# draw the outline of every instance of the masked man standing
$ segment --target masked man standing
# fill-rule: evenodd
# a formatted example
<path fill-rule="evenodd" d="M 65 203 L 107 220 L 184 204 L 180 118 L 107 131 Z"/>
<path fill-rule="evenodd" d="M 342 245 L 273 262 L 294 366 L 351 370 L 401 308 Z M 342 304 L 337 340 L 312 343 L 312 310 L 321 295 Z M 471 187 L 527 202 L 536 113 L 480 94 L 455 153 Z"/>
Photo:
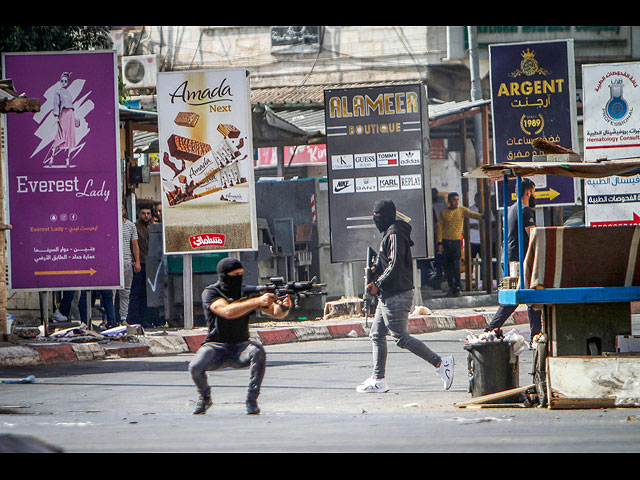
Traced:
<path fill-rule="evenodd" d="M 381 200 L 374 203 L 373 219 L 377 228 L 383 235 L 379 248 L 377 262 L 375 266 L 375 280 L 366 287 L 372 295 L 379 294 L 379 299 L 370 335 L 373 348 L 373 375 L 355 389 L 360 393 L 383 393 L 389 390 L 385 378 L 387 354 L 386 336 L 390 332 L 400 348 L 406 349 L 434 366 L 438 375 L 443 379 L 445 389 L 449 389 L 453 380 L 454 359 L 451 355 L 442 358 L 421 341 L 411 336 L 408 329 L 408 316 L 413 300 L 413 271 L 410 247 L 414 244 L 410 237 L 412 227 L 406 222 L 396 218 L 396 208 L 392 200 Z"/>
<path fill-rule="evenodd" d="M 228 257 L 221 260 L 217 265 L 218 281 L 204 289 L 202 296 L 203 306 L 209 332 L 203 343 L 190 363 L 189 370 L 200 396 L 199 400 L 192 414 L 203 414 L 212 406 L 211 391 L 207 378 L 207 371 L 228 367 L 235 368 L 244 368 L 250 365 L 250 379 L 246 401 L 247 414 L 256 414 L 260 412 L 257 402 L 265 370 L 266 354 L 263 346 L 259 343 L 249 340 L 249 324 L 250 314 L 257 309 L 274 318 L 284 318 L 292 304 L 289 296 L 277 301 L 275 293 L 266 293 L 258 297 L 242 299 L 243 269 L 241 262 L 235 258 Z"/>

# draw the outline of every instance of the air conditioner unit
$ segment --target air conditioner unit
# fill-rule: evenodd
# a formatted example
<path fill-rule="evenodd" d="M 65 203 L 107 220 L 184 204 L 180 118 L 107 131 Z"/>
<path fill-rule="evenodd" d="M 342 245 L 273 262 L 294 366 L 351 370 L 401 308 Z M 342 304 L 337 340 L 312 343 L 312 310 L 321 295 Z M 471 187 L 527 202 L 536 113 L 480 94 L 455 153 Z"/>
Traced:
<path fill-rule="evenodd" d="M 124 51 L 124 36 L 122 30 L 113 30 L 108 33 L 110 38 L 113 45 L 113 48 L 116 52 L 117 56 L 122 56 Z"/>
<path fill-rule="evenodd" d="M 126 88 L 142 88 L 155 87 L 157 82 L 157 76 L 158 68 L 156 55 L 141 55 L 137 56 L 132 56 L 122 57 L 122 74 L 124 83 Z"/>

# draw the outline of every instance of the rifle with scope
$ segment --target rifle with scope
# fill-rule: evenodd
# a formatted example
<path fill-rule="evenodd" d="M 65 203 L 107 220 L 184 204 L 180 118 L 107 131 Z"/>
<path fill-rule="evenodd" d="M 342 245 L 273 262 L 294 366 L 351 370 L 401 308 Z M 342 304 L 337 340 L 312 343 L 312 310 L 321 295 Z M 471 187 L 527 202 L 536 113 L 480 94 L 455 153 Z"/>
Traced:
<path fill-rule="evenodd" d="M 270 284 L 253 286 L 247 285 L 242 287 L 242 293 L 248 296 L 252 294 L 261 295 L 265 293 L 274 293 L 278 299 L 282 299 L 287 295 L 293 296 L 293 305 L 295 309 L 299 308 L 299 302 L 300 298 L 305 298 L 309 296 L 320 295 L 327 295 L 327 292 L 317 290 L 323 287 L 326 287 L 327 283 L 316 283 L 316 276 L 308 281 L 285 281 L 283 277 L 270 277 Z"/>

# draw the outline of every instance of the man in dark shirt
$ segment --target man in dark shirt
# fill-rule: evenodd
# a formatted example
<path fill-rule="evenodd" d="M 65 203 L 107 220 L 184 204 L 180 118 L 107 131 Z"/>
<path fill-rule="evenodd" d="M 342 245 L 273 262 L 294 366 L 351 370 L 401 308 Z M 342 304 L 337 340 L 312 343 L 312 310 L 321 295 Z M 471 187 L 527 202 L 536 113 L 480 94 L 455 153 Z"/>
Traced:
<path fill-rule="evenodd" d="M 218 281 L 204 289 L 202 296 L 203 306 L 209 332 L 203 343 L 190 363 L 189 370 L 200 396 L 199 400 L 192 414 L 204 414 L 212 405 L 210 388 L 206 372 L 226 367 L 239 368 L 250 366 L 250 380 L 246 402 L 247 414 L 256 414 L 260 412 L 257 403 L 261 385 L 264 376 L 266 357 L 264 348 L 260 343 L 249 340 L 249 316 L 257 309 L 274 318 L 285 318 L 292 304 L 289 295 L 279 301 L 274 293 L 265 293 L 258 297 L 242 299 L 242 277 L 244 272 L 241 262 L 235 258 L 229 257 L 221 260 L 217 265 Z"/>
<path fill-rule="evenodd" d="M 535 227 L 535 216 L 532 209 L 535 205 L 535 185 L 530 179 L 524 178 L 521 184 L 522 222 L 524 252 L 525 258 L 528 247 L 531 230 Z M 507 214 L 508 220 L 508 239 L 507 244 L 509 261 L 519 261 L 518 225 L 517 210 L 517 202 L 508 208 Z M 490 324 L 486 327 L 485 331 L 489 331 L 499 329 L 512 314 L 516 309 L 518 305 L 500 305 Z M 529 304 L 528 311 L 531 333 L 531 339 L 541 332 L 541 310 L 535 310 Z"/>
<path fill-rule="evenodd" d="M 410 237 L 411 227 L 407 222 L 396 218 L 396 208 L 392 200 L 379 200 L 374 205 L 373 220 L 378 230 L 383 234 L 378 253 L 378 258 L 375 267 L 375 280 L 366 286 L 371 295 L 379 294 L 379 298 L 370 335 L 372 340 L 374 365 L 372 376 L 356 387 L 358 393 L 383 393 L 389 390 L 385 378 L 387 354 L 386 340 L 387 334 L 391 333 L 399 347 L 408 350 L 434 366 L 438 375 L 443 379 L 444 389 L 449 389 L 453 379 L 454 360 L 452 356 L 441 357 L 421 341 L 410 335 L 408 328 L 408 316 L 413 300 L 413 267 L 410 247 L 414 244 Z"/>
<path fill-rule="evenodd" d="M 152 217 L 151 208 L 147 206 L 142 206 L 137 214 L 139 218 L 135 225 L 137 229 L 140 267 L 139 271 L 134 272 L 131 286 L 129 304 L 127 315 L 127 322 L 129 325 L 136 324 L 140 324 L 147 329 L 153 326 L 151 321 L 145 315 L 147 311 L 146 274 L 146 256 L 148 252 L 149 242 L 149 226 Z"/>

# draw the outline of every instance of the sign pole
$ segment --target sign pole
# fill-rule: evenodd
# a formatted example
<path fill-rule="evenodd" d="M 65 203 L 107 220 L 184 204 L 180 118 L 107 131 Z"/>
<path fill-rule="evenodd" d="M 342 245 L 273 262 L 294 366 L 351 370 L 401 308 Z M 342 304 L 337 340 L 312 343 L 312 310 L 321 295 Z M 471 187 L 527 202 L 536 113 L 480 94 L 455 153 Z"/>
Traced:
<path fill-rule="evenodd" d="M 183 291 L 184 313 L 184 328 L 188 330 L 194 328 L 193 313 L 193 297 L 192 274 L 192 254 L 185 254 L 183 257 Z"/>

